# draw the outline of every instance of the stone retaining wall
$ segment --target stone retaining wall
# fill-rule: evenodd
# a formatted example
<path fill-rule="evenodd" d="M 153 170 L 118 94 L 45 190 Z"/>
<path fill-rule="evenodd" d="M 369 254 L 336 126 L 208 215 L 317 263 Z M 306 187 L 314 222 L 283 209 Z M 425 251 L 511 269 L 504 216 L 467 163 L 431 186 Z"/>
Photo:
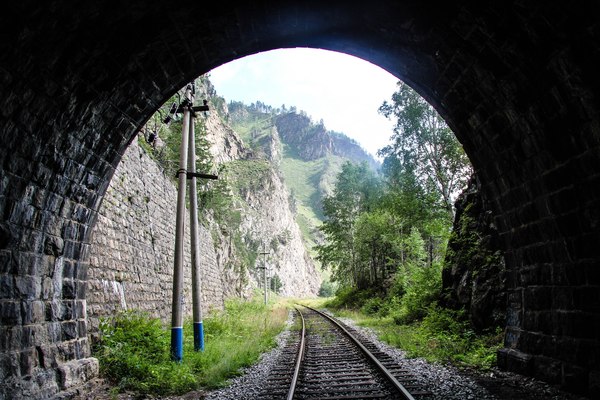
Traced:
<path fill-rule="evenodd" d="M 176 188 L 152 159 L 134 141 L 125 154 L 115 173 L 102 203 L 90 248 L 90 265 L 88 271 L 87 306 L 88 330 L 93 336 L 97 331 L 99 318 L 113 315 L 120 310 L 133 309 L 145 311 L 168 323 L 171 314 L 176 205 Z M 200 234 L 203 310 L 223 307 L 223 284 L 210 233 L 202 226 Z M 189 216 L 186 216 L 184 299 L 184 316 L 192 316 L 191 288 Z"/>

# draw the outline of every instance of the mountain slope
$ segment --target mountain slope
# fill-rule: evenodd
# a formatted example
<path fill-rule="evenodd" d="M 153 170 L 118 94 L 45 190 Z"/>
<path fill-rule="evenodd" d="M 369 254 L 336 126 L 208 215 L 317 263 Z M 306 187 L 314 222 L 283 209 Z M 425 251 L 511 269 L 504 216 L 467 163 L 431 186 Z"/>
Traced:
<path fill-rule="evenodd" d="M 247 145 L 255 151 L 265 154 L 269 152 L 267 145 L 275 136 L 282 144 L 280 170 L 292 198 L 297 220 L 309 251 L 322 240 L 318 227 L 323 219 L 321 204 L 322 198 L 330 194 L 342 165 L 346 160 L 357 163 L 365 162 L 374 170 L 379 169 L 379 163 L 353 140 L 343 134 L 326 130 L 323 121 L 315 123 L 303 111 L 297 112 L 295 107 L 279 109 L 258 102 L 248 105 L 235 101 L 229 103 L 229 123 Z"/>

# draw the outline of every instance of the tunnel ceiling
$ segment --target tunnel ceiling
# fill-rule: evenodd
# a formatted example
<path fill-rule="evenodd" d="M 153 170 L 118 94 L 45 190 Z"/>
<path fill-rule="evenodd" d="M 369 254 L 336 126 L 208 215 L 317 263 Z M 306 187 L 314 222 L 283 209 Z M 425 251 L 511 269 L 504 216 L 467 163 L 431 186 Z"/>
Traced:
<path fill-rule="evenodd" d="M 598 3 L 461 1 L 440 3 L 432 1 L 379 1 L 368 3 L 333 1 L 273 1 L 204 3 L 195 1 L 163 2 L 126 1 L 50 2 L 23 1 L 4 4 L 0 19 L 0 173 L 0 256 L 2 277 L 23 290 L 11 289 L 2 300 L 5 326 L 17 332 L 29 324 L 45 327 L 57 321 L 24 319 L 14 311 L 36 301 L 44 303 L 43 281 L 52 274 L 53 257 L 62 257 L 65 263 L 62 300 L 84 305 L 87 246 L 102 197 L 116 166 L 135 132 L 171 94 L 195 77 L 229 61 L 261 51 L 301 46 L 339 51 L 371 61 L 407 82 L 436 107 L 460 140 L 482 181 L 484 194 L 490 199 L 504 247 L 509 277 L 509 297 L 505 360 L 509 368 L 568 385 L 575 381 L 590 386 L 598 376 L 599 309 L 587 305 L 600 286 L 597 264 L 600 259 L 600 200 L 594 189 L 600 186 L 600 129 L 599 118 L 600 12 Z M 4 358 L 20 353 L 21 365 L 15 379 L 59 368 L 67 361 L 40 365 L 32 354 L 35 343 L 3 343 Z M 80 352 L 70 352 L 66 359 L 74 362 L 86 358 L 85 315 L 72 317 L 84 327 L 57 338 L 55 348 L 80 346 Z M 557 289 L 566 287 L 571 290 L 561 304 L 551 301 Z M 592 321 L 592 328 L 576 331 L 558 326 L 577 326 L 583 320 Z M 365 82 L 356 77 L 357 96 Z M 69 386 L 56 377 L 58 390 Z M 563 372 L 553 375 L 545 371 L 558 369 Z"/>

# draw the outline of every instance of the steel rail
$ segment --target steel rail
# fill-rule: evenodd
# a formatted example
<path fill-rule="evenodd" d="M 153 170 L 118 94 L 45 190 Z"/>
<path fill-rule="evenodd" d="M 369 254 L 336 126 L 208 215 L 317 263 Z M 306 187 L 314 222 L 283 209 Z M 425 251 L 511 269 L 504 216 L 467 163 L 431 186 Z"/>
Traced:
<path fill-rule="evenodd" d="M 292 380 L 287 396 L 287 400 L 292 400 L 295 392 L 296 386 L 298 379 L 300 368 L 304 356 L 305 336 L 305 321 L 301 311 L 296 307 L 296 311 L 297 311 L 301 318 L 302 327 L 301 332 L 301 337 L 297 356 L 296 361 L 295 368 Z"/>
<path fill-rule="evenodd" d="M 415 400 L 413 396 L 408 391 L 392 374 L 372 353 L 341 324 L 336 320 L 330 316 L 320 311 L 308 306 L 302 305 L 305 307 L 316 312 L 327 319 L 340 329 L 351 341 L 357 345 L 361 350 L 377 367 L 383 374 L 387 378 L 403 397 L 406 400 Z"/>

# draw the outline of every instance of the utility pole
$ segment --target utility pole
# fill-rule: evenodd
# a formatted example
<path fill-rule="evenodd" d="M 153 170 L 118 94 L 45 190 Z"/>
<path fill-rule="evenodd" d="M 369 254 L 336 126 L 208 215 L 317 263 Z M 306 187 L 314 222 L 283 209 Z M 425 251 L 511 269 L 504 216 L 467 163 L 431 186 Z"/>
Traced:
<path fill-rule="evenodd" d="M 264 286 L 264 304 L 266 305 L 268 301 L 268 295 L 267 278 L 266 257 L 266 255 L 270 254 L 270 252 L 266 251 L 266 247 L 264 247 L 262 252 L 258 253 L 262 255 L 263 255 L 263 266 Z"/>
<path fill-rule="evenodd" d="M 196 107 L 192 108 L 189 120 L 189 141 L 187 178 L 189 179 L 190 219 L 191 244 L 192 280 L 193 322 L 194 351 L 204 351 L 204 336 L 202 312 L 201 297 L 201 280 L 199 256 L 198 210 L 197 191 L 196 157 L 195 138 L 195 111 L 208 111 L 208 107 L 205 103 L 204 106 Z M 191 98 L 191 105 L 194 102 L 195 86 L 193 86 Z"/>
<path fill-rule="evenodd" d="M 196 178 L 217 179 L 215 175 L 196 173 L 195 166 L 196 159 L 195 146 L 194 118 L 197 111 L 209 111 L 205 100 L 203 106 L 193 106 L 195 87 L 193 82 L 186 86 L 184 100 L 179 106 L 174 108 L 173 113 L 183 113 L 183 126 L 179 168 L 177 172 L 178 182 L 174 273 L 173 284 L 171 343 L 171 358 L 175 361 L 181 361 L 183 357 L 183 315 L 182 308 L 183 294 L 184 226 L 186 187 L 186 179 L 190 179 L 190 216 L 191 238 L 193 314 L 194 322 L 194 350 L 204 350 L 204 336 L 201 303 L 201 286 L 199 266 L 199 246 Z"/>
<path fill-rule="evenodd" d="M 183 315 L 182 311 L 183 291 L 183 273 L 184 251 L 184 225 L 186 190 L 186 183 L 187 175 L 186 166 L 188 162 L 188 144 L 191 112 L 191 85 L 187 85 L 185 92 L 185 96 L 183 108 L 183 124 L 179 166 L 177 173 L 178 181 L 178 187 L 175 248 L 172 302 L 171 341 L 170 349 L 171 359 L 178 362 L 182 360 L 183 356 Z"/>

